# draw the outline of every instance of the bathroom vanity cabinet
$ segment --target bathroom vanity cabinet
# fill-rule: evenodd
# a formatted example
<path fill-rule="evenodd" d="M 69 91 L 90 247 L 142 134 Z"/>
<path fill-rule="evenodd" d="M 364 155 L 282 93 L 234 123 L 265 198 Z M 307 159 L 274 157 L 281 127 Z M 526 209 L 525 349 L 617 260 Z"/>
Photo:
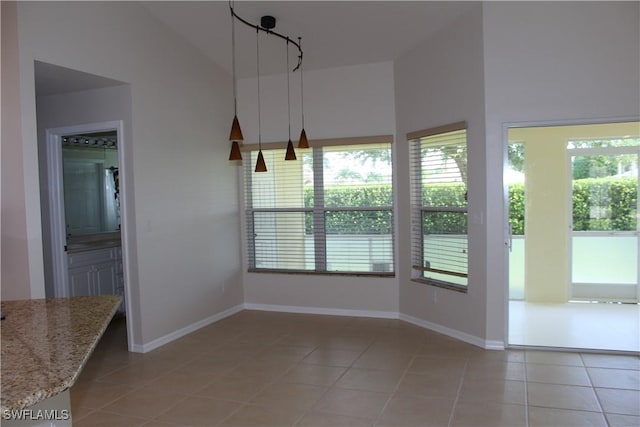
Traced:
<path fill-rule="evenodd" d="M 121 247 L 112 247 L 68 253 L 69 296 L 118 295 L 123 296 L 123 301 L 117 311 L 124 312 L 124 286 L 122 262 Z"/>

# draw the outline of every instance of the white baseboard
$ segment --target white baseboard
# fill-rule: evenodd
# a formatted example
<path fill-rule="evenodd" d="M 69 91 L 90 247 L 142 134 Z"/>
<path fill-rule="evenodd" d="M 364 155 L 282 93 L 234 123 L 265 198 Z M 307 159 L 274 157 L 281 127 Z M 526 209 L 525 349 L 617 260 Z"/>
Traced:
<path fill-rule="evenodd" d="M 245 308 L 244 304 L 240 304 L 231 308 L 199 321 L 147 343 L 140 345 L 134 344 L 131 350 L 132 352 L 146 353 L 197 330 L 237 313 Z"/>
<path fill-rule="evenodd" d="M 277 305 L 245 303 L 244 308 L 249 310 L 269 311 L 308 314 L 331 315 L 341 316 L 366 317 L 394 319 L 398 319 L 398 312 L 363 310 L 341 309 L 318 307 Z"/>
<path fill-rule="evenodd" d="M 146 353 L 197 330 L 237 313 L 244 309 L 251 310 L 309 314 L 380 318 L 391 319 L 399 319 L 418 326 L 452 337 L 488 350 L 504 350 L 505 346 L 503 341 L 487 340 L 450 328 L 405 314 L 386 311 L 362 310 L 341 309 L 318 307 L 296 306 L 243 303 L 192 324 L 149 342 L 141 345 L 134 344 L 131 351 L 142 353 Z"/>
<path fill-rule="evenodd" d="M 399 319 L 430 330 L 440 333 L 488 350 L 505 350 L 504 341 L 487 340 L 453 329 L 405 314 L 400 314 Z"/>

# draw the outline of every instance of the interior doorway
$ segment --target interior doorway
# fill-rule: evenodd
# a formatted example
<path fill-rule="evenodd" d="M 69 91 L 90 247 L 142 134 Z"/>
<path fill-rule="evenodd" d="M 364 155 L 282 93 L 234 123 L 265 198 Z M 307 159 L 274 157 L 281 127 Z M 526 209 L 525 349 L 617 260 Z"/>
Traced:
<path fill-rule="evenodd" d="M 112 283 L 115 294 L 118 287 L 124 295 L 126 309 L 127 345 L 129 349 L 135 349 L 135 332 L 138 328 L 139 317 L 130 297 L 132 284 L 131 276 L 130 253 L 127 222 L 127 213 L 133 208 L 126 205 L 127 194 L 131 194 L 129 179 L 130 173 L 131 133 L 129 124 L 131 120 L 131 102 L 130 87 L 127 83 L 51 64 L 35 61 L 34 66 L 37 123 L 41 214 L 45 279 L 45 293 L 47 297 L 88 293 L 103 293 Z M 65 217 L 63 176 L 64 166 L 62 150 L 65 137 L 87 137 L 75 142 L 90 145 L 109 144 L 108 134 L 115 134 L 118 145 L 117 154 L 113 153 L 92 160 L 93 168 L 85 177 L 93 176 L 102 182 L 74 189 L 93 192 L 91 197 L 76 197 L 75 202 L 87 202 L 85 213 L 79 211 L 71 216 L 81 220 L 92 209 L 100 212 L 100 220 L 74 224 L 75 233 L 94 231 L 98 234 L 105 232 L 119 235 L 121 245 L 117 248 L 109 246 L 109 260 L 92 257 L 75 270 L 70 272 L 65 245 L 67 245 L 66 226 L 69 218 Z M 119 193 L 116 201 L 113 191 L 116 184 L 114 173 L 117 166 Z M 70 275 L 77 279 L 75 288 L 72 293 L 69 285 Z M 77 166 L 84 154 L 70 161 Z M 111 256 L 122 261 L 119 265 L 112 262 Z M 77 168 L 87 172 L 88 166 Z M 102 228 L 113 226 L 112 232 Z M 76 240 L 76 244 L 88 243 Z M 120 223 L 120 231 L 115 231 Z M 115 283 L 114 277 L 121 282 Z"/>
<path fill-rule="evenodd" d="M 640 121 L 613 123 L 519 127 L 508 128 L 508 165 L 504 183 L 508 189 L 510 242 L 509 261 L 509 310 L 508 341 L 510 346 L 536 346 L 640 352 L 640 325 L 638 263 L 639 258 L 638 191 L 639 185 L 638 168 L 640 153 Z"/>

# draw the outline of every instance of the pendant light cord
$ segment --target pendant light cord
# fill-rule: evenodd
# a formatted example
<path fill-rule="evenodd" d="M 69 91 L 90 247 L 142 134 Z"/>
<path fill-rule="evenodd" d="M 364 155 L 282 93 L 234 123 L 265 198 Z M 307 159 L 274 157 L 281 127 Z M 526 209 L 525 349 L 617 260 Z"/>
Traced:
<path fill-rule="evenodd" d="M 260 151 L 261 149 L 261 123 L 260 100 L 260 66 L 259 43 L 259 32 L 260 31 L 256 30 L 256 46 L 257 62 L 256 60 L 257 68 L 257 77 L 258 113 L 258 128 L 259 146 Z"/>
<path fill-rule="evenodd" d="M 302 129 L 304 129 L 304 100 L 303 79 L 303 75 L 302 62 L 299 63 L 300 73 L 301 94 L 301 107 L 302 125 Z M 298 46 L 301 50 L 301 37 L 298 37 Z"/>
<path fill-rule="evenodd" d="M 235 19 L 233 15 L 233 8 L 235 5 L 235 1 L 232 1 L 231 9 L 232 27 L 232 63 L 233 85 L 234 109 L 234 113 L 237 117 L 237 88 L 236 67 L 235 42 Z"/>
<path fill-rule="evenodd" d="M 290 83 L 289 79 L 290 75 L 289 66 L 289 40 L 287 37 L 286 50 L 286 60 L 287 82 L 287 93 L 288 115 L 288 138 L 291 142 L 291 114 L 290 91 Z"/>

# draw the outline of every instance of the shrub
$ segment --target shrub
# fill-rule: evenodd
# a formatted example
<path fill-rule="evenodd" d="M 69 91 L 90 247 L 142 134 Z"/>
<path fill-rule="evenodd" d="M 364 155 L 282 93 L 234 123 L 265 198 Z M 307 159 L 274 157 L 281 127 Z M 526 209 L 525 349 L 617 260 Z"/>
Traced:
<path fill-rule="evenodd" d="M 573 181 L 573 213 L 574 230 L 579 231 L 597 230 L 614 231 L 637 230 L 637 180 L 633 178 L 609 178 L 578 179 Z M 357 212 L 339 211 L 329 212 L 325 217 L 327 234 L 389 234 L 392 229 L 392 217 L 389 211 L 358 211 Z M 329 211 L 331 207 L 379 206 L 384 207 L 392 205 L 392 190 L 390 184 L 365 184 L 348 186 L 325 186 L 325 205 Z M 466 204 L 464 197 L 466 189 L 464 183 L 447 183 L 424 187 L 423 200 L 429 206 L 447 206 L 460 207 Z M 422 218 L 427 229 L 439 233 L 459 233 L 466 229 L 466 214 L 443 212 L 433 213 L 427 212 Z M 523 235 L 525 230 L 525 184 L 512 184 L 509 188 L 509 200 L 510 218 L 513 235 Z M 313 207 L 313 187 L 307 186 L 304 190 L 305 207 Z M 306 232 L 311 234 L 313 215 L 307 215 L 306 224 Z M 591 217 L 597 214 L 598 218 Z"/>

